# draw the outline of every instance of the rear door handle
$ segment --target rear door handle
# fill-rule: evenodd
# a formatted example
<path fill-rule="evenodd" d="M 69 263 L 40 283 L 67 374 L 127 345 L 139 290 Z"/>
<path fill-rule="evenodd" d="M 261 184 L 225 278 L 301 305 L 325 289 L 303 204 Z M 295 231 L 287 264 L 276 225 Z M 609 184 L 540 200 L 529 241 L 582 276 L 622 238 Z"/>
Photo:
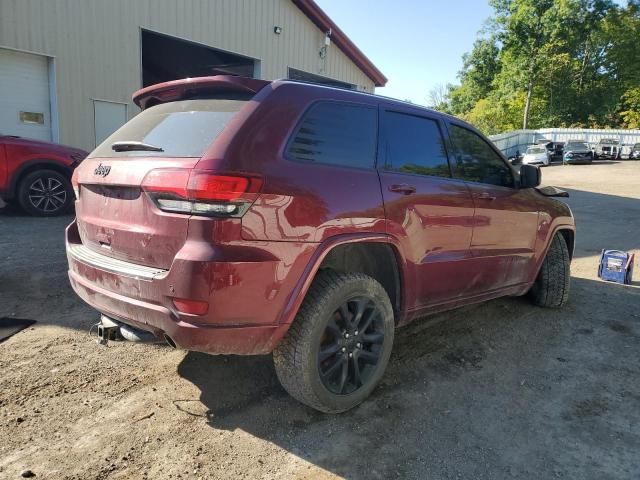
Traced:
<path fill-rule="evenodd" d="M 490 194 L 486 192 L 483 192 L 476 195 L 476 198 L 484 200 L 488 200 L 491 201 L 496 199 L 496 196 Z"/>
<path fill-rule="evenodd" d="M 412 194 L 416 192 L 416 187 L 411 185 L 405 184 L 395 184 L 388 187 L 389 191 L 398 193 L 402 193 L 406 195 Z"/>

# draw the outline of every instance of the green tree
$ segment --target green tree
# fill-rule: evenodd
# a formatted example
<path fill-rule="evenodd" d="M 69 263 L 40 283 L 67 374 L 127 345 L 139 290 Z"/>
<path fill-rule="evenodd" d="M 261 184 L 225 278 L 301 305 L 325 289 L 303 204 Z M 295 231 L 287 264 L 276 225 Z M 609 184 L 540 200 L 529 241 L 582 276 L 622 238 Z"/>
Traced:
<path fill-rule="evenodd" d="M 471 53 L 463 55 L 463 67 L 459 74 L 461 85 L 456 87 L 450 85 L 448 94 L 449 108 L 452 113 L 460 115 L 471 110 L 477 102 L 488 95 L 492 88 L 492 83 L 500 69 L 500 64 L 498 56 L 499 52 L 495 36 L 476 40 Z"/>
<path fill-rule="evenodd" d="M 522 127 L 565 126 L 612 127 L 631 124 L 630 119 L 637 108 L 633 89 L 640 87 L 640 0 L 629 0 L 625 6 L 620 6 L 611 0 L 489 0 L 495 10 L 480 38 L 474 44 L 471 52 L 463 57 L 463 67 L 458 76 L 460 84 L 449 87 L 445 101 L 437 108 L 469 119 L 489 133 Z"/>
<path fill-rule="evenodd" d="M 625 92 L 622 97 L 622 110 L 621 114 L 626 128 L 635 129 L 640 128 L 640 87 L 632 87 Z"/>

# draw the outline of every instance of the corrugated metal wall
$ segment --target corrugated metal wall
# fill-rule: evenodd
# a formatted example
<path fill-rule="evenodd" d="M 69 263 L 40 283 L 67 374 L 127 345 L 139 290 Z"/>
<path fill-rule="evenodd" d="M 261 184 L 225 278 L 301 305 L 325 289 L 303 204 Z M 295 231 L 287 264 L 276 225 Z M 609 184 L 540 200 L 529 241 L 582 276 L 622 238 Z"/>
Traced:
<path fill-rule="evenodd" d="M 289 0 L 0 0 L 0 47 L 6 47 L 55 57 L 60 141 L 91 150 L 94 145 L 93 99 L 128 103 L 129 118 L 139 111 L 130 101 L 131 93 L 141 87 L 140 54 L 140 29 L 143 28 L 193 41 L 260 60 L 261 79 L 286 78 L 288 66 L 357 85 L 359 89 L 374 92 L 374 83 L 334 45 L 330 46 L 325 60 L 318 55 L 325 35 Z M 282 34 L 275 35 L 272 28 L 277 25 L 283 28 Z"/>
<path fill-rule="evenodd" d="M 489 137 L 498 148 L 508 157 L 515 155 L 517 151 L 524 153 L 528 145 L 535 143 L 540 139 L 546 139 L 559 142 L 565 142 L 568 140 L 581 140 L 593 145 L 597 143 L 603 138 L 610 138 L 619 140 L 621 144 L 628 147 L 636 143 L 640 143 L 640 130 L 604 129 L 551 128 L 531 130 L 518 130 L 495 135 Z M 628 148 L 623 148 L 622 153 L 627 153 Z"/>

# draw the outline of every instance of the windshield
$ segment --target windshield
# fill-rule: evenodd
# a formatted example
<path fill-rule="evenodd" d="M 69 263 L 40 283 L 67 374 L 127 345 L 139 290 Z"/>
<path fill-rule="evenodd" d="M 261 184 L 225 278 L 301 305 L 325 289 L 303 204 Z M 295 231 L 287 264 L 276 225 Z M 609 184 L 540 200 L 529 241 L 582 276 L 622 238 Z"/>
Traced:
<path fill-rule="evenodd" d="M 640 150 L 640 143 L 637 143 L 633 145 L 632 149 L 635 150 Z"/>
<path fill-rule="evenodd" d="M 617 140 L 611 139 L 601 139 L 599 143 L 602 144 L 606 145 L 610 145 L 617 144 L 618 142 Z"/>
<path fill-rule="evenodd" d="M 570 150 L 576 150 L 580 151 L 585 150 L 589 150 L 589 147 L 585 144 L 587 143 L 570 143 L 565 146 L 565 150 L 569 151 Z"/>
<path fill-rule="evenodd" d="M 180 157 L 201 157 L 208 147 L 223 130 L 230 120 L 247 102 L 240 100 L 199 99 L 197 100 L 186 100 L 161 104 L 149 108 L 143 111 L 111 135 L 91 153 L 90 157 L 134 157 L 157 156 Z M 139 149 L 135 144 L 145 144 L 155 148 Z M 119 143 L 134 146 L 129 149 L 121 149 Z M 113 150 L 114 143 L 118 151 Z"/>
<path fill-rule="evenodd" d="M 544 147 L 539 147 L 535 146 L 537 147 L 529 147 L 526 152 L 526 154 L 538 154 L 545 153 L 546 151 Z"/>

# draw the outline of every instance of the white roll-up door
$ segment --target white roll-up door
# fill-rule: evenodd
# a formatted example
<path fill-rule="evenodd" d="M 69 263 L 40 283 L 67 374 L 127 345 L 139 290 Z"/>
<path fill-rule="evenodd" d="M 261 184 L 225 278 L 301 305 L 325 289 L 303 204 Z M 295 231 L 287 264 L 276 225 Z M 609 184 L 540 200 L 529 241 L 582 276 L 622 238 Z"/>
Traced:
<path fill-rule="evenodd" d="M 0 48 L 0 134 L 13 135 L 48 141 L 52 140 L 48 59 L 44 56 L 19 52 Z"/>

